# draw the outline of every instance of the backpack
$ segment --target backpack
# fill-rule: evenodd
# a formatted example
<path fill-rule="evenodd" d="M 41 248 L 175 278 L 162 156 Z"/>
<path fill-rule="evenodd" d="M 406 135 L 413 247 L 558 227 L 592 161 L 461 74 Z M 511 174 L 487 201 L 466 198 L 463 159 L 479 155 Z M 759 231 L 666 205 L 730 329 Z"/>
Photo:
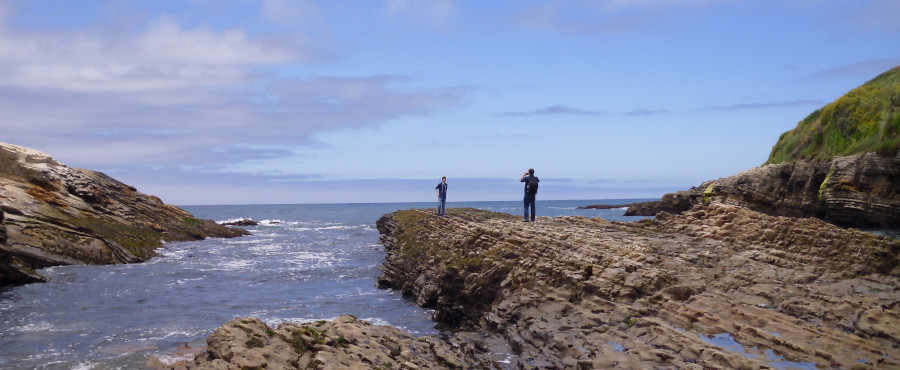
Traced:
<path fill-rule="evenodd" d="M 538 185 L 539 181 L 537 177 L 536 177 L 532 175 L 526 179 L 525 191 L 529 194 L 536 194 L 538 190 Z"/>

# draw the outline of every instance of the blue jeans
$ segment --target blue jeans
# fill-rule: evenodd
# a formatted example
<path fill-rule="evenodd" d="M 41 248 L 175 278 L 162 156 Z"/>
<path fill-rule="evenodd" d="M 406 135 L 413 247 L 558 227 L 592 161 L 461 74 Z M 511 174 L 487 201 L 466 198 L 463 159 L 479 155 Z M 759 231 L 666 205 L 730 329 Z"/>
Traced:
<path fill-rule="evenodd" d="M 527 221 L 529 220 L 529 207 L 531 208 L 530 221 L 534 222 L 535 218 L 536 208 L 535 204 L 536 200 L 536 194 L 531 194 L 525 193 L 524 200 L 524 220 Z"/>
<path fill-rule="evenodd" d="M 439 197 L 438 205 L 437 214 L 443 216 L 445 213 L 445 206 L 446 200 L 445 196 L 444 198 Z"/>

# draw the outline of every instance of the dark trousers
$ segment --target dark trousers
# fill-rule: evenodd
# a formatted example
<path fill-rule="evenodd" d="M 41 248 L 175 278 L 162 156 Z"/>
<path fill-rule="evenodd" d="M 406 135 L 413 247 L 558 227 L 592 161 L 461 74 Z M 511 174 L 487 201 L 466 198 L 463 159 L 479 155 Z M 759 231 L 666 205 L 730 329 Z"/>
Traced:
<path fill-rule="evenodd" d="M 445 209 L 446 197 L 439 197 L 438 200 L 438 205 L 437 214 L 443 216 L 445 213 Z"/>
<path fill-rule="evenodd" d="M 525 193 L 524 198 L 524 220 L 527 221 L 529 220 L 529 206 L 531 210 L 530 217 L 530 221 L 534 222 L 535 218 L 536 208 L 535 204 L 536 200 L 536 194 L 531 194 Z"/>

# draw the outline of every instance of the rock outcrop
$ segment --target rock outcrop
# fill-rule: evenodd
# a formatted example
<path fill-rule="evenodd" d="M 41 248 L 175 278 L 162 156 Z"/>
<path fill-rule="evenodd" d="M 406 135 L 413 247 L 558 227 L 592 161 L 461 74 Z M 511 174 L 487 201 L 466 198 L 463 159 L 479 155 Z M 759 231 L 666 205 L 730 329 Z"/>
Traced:
<path fill-rule="evenodd" d="M 653 220 L 624 223 L 577 217 L 539 218 L 536 223 L 521 223 L 515 216 L 469 209 L 451 209 L 448 217 L 437 217 L 423 210 L 405 210 L 383 216 L 377 223 L 387 255 L 378 285 L 398 289 L 421 305 L 435 309 L 435 319 L 457 329 L 471 330 L 505 338 L 518 356 L 514 368 L 757 368 L 803 366 L 846 368 L 899 368 L 900 360 L 900 240 L 840 228 L 817 219 L 773 216 L 733 205 L 713 202 L 695 207 L 678 215 L 661 213 Z"/>
<path fill-rule="evenodd" d="M 352 316 L 342 316 L 330 321 L 321 321 L 307 324 L 281 323 L 276 330 L 255 318 L 237 318 L 217 329 L 207 340 L 207 349 L 196 357 L 194 361 L 173 366 L 191 369 L 403 369 L 490 368 L 495 366 L 493 362 L 474 358 L 468 351 L 431 336 L 418 338 L 391 326 L 376 326 Z"/>
<path fill-rule="evenodd" d="M 728 177 L 703 183 L 700 187 L 665 195 L 659 202 L 630 207 L 625 215 L 654 215 L 658 212 L 678 213 L 689 210 L 696 205 L 719 203 L 737 205 L 771 215 L 798 217 L 815 217 L 840 226 L 872 228 L 900 228 L 900 154 L 888 157 L 873 153 L 865 153 L 851 156 L 838 157 L 828 161 L 802 161 L 762 166 Z"/>
<path fill-rule="evenodd" d="M 0 243 L 0 285 L 29 283 L 47 280 L 35 271 L 40 268 L 59 265 L 132 263 L 146 260 L 155 255 L 154 250 L 162 246 L 162 241 L 193 240 L 209 237 L 232 237 L 249 234 L 244 230 L 224 227 L 209 220 L 199 220 L 180 208 L 165 204 L 159 198 L 141 193 L 134 188 L 98 172 L 66 166 L 44 153 L 11 144 L 0 143 L 0 210 L 5 216 L 2 220 L 4 243 Z"/>

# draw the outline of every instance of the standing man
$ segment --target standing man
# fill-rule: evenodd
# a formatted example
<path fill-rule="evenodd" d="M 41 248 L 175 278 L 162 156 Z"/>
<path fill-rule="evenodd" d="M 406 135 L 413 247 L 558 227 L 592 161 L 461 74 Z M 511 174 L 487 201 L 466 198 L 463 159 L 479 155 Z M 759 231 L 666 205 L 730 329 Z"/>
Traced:
<path fill-rule="evenodd" d="M 534 169 L 530 169 L 524 173 L 520 179 L 520 182 L 525 182 L 524 207 L 524 221 L 529 222 L 529 207 L 531 208 L 530 221 L 535 222 L 536 204 L 535 206 L 536 199 L 536 195 L 538 188 L 539 179 L 534 174 Z"/>
<path fill-rule="evenodd" d="M 446 177 L 442 177 L 441 183 L 438 184 L 435 189 L 439 200 L 437 213 L 440 217 L 445 215 L 445 207 L 447 192 L 447 188 Z"/>

